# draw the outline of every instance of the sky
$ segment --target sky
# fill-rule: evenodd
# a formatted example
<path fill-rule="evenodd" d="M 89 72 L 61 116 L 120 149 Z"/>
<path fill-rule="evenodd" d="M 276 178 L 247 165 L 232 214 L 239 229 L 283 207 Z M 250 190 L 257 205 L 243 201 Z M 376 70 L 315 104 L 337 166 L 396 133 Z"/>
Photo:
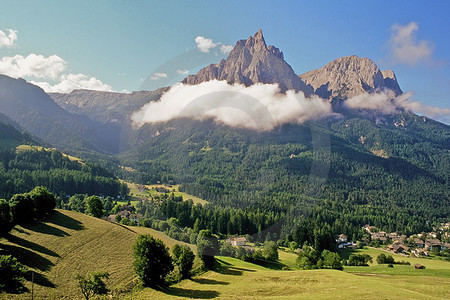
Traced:
<path fill-rule="evenodd" d="M 238 39 L 246 39 L 261 28 L 267 44 L 275 45 L 284 52 L 285 59 L 298 75 L 319 68 L 339 57 L 353 55 L 370 58 L 382 69 L 394 70 L 402 90 L 411 93 L 414 100 L 430 106 L 449 108 L 450 98 L 450 1 L 277 1 L 143 1 L 131 0 L 61 1 L 57 0 L 25 1 L 0 1 L 0 73 L 22 78 L 39 85 L 47 91 L 69 92 L 74 89 L 81 88 L 127 92 L 143 89 L 152 89 L 172 84 L 197 71 L 204 66 L 224 59 Z"/>

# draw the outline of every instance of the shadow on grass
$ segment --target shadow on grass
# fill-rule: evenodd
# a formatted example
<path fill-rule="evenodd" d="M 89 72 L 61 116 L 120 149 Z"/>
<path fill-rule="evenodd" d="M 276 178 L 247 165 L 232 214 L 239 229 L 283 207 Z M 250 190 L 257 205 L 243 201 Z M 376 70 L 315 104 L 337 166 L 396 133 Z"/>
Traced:
<path fill-rule="evenodd" d="M 219 292 L 210 290 L 203 290 L 185 289 L 177 287 L 171 287 L 162 290 L 160 290 L 166 294 L 179 297 L 198 299 L 212 299 L 217 297 L 221 294 Z"/>
<path fill-rule="evenodd" d="M 278 261 L 275 262 L 271 261 L 261 261 L 263 260 L 259 261 L 258 262 L 257 264 L 266 268 L 274 270 L 282 270 L 289 267 L 286 266 L 286 265 Z"/>
<path fill-rule="evenodd" d="M 60 211 L 55 211 L 53 215 L 49 221 L 48 222 L 68 229 L 75 230 L 80 230 L 84 229 L 84 228 L 81 222 L 59 212 Z"/>
<path fill-rule="evenodd" d="M 23 227 L 31 231 L 37 232 L 39 233 L 48 234 L 61 237 L 65 236 L 69 236 L 71 235 L 62 230 L 44 223 L 40 223 L 36 225 L 23 225 Z"/>
<path fill-rule="evenodd" d="M 211 279 L 201 278 L 193 278 L 192 281 L 200 284 L 217 285 L 227 285 L 231 284 L 229 282 L 219 281 Z"/>
<path fill-rule="evenodd" d="M 56 285 L 50 281 L 47 277 L 39 273 L 31 271 L 29 271 L 25 274 L 25 278 L 26 280 L 32 282 L 30 281 L 34 280 L 34 283 L 39 285 L 42 286 L 54 288 Z M 33 276 L 33 272 L 34 274 L 34 279 Z"/>
<path fill-rule="evenodd" d="M 4 251 L 0 251 L 0 254 L 9 254 L 15 257 L 22 264 L 31 268 L 37 269 L 41 271 L 48 271 L 54 265 L 51 261 L 44 257 L 34 252 L 24 248 L 16 246 L 4 244 L 0 244 L 0 248 L 4 250 Z M 1 253 L 5 252 L 7 253 Z"/>
<path fill-rule="evenodd" d="M 29 248 L 30 249 L 41 253 L 44 254 L 56 257 L 60 257 L 58 254 L 51 250 L 38 244 L 26 240 L 19 237 L 8 234 L 4 237 L 10 242 L 16 244 L 25 248 Z"/>

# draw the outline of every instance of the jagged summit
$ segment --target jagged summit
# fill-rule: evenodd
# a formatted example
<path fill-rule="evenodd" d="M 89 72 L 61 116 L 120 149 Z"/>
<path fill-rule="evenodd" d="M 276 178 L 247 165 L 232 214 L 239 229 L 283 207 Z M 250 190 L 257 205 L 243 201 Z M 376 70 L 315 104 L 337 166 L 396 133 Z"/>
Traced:
<path fill-rule="evenodd" d="M 183 80 L 183 83 L 193 85 L 208 81 L 215 79 L 220 80 L 225 80 L 231 84 L 236 83 L 243 84 L 249 86 L 258 83 L 278 83 L 283 93 L 287 90 L 304 91 L 306 95 L 310 95 L 312 91 L 295 73 L 289 64 L 285 63 L 283 53 L 277 48 L 273 46 L 267 46 L 262 31 L 260 30 L 246 40 L 239 40 L 229 55 L 226 60 L 222 60 L 217 64 L 212 64 L 202 69 L 195 75 L 190 75 Z"/>
<path fill-rule="evenodd" d="M 364 57 L 363 58 L 353 55 L 352 56 L 342 57 L 331 62 L 319 69 L 310 71 L 299 76 L 305 83 L 311 86 L 316 94 L 323 98 L 330 99 L 346 99 L 360 94 L 366 92 L 370 93 L 387 90 L 392 90 L 397 95 L 402 93 L 393 71 L 381 71 L 372 60 Z"/>

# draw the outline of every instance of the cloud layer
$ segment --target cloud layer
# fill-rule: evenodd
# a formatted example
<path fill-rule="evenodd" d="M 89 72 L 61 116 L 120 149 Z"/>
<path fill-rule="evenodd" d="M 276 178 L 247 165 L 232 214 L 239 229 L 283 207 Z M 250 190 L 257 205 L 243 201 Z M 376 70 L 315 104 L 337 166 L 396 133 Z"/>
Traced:
<path fill-rule="evenodd" d="M 8 47 L 9 48 L 15 46 L 15 42 L 17 39 L 17 30 L 7 29 L 4 31 L 0 30 L 0 48 L 4 47 Z M 8 33 L 5 32 L 8 31 Z"/>
<path fill-rule="evenodd" d="M 429 41 L 421 40 L 417 40 L 416 33 L 419 28 L 418 23 L 412 22 L 404 26 L 394 24 L 391 28 L 390 46 L 393 57 L 396 62 L 402 64 L 413 65 L 423 60 L 429 59 L 433 51 L 433 46 Z"/>
<path fill-rule="evenodd" d="M 363 94 L 353 97 L 345 101 L 344 105 L 349 108 L 356 109 L 375 110 L 385 114 L 394 114 L 403 111 L 413 112 L 421 115 L 425 115 L 445 122 L 450 124 L 450 109 L 425 105 L 417 101 L 413 101 L 409 100 L 413 93 L 406 93 L 395 97 L 392 92 L 384 92 L 386 93 Z"/>
<path fill-rule="evenodd" d="M 31 83 L 39 86 L 46 92 L 70 93 L 72 91 L 76 89 L 88 89 L 102 91 L 112 91 L 112 87 L 102 82 L 94 77 L 90 77 L 86 75 L 82 74 L 69 74 L 65 75 L 62 75 L 58 84 L 52 85 L 47 82 L 36 82 L 32 81 Z"/>
<path fill-rule="evenodd" d="M 148 103 L 132 116 L 133 121 L 138 124 L 163 122 L 180 117 L 186 117 L 201 120 L 212 118 L 217 122 L 230 126 L 260 130 L 270 130 L 279 125 L 287 123 L 302 123 L 308 120 L 316 119 L 333 114 L 330 103 L 318 97 L 306 98 L 302 92 L 287 91 L 286 94 L 281 94 L 278 85 L 272 84 L 258 84 L 247 87 L 238 84 L 230 85 L 223 81 L 214 80 L 195 85 L 176 84 L 161 97 L 160 101 Z"/>
<path fill-rule="evenodd" d="M 67 62 L 55 54 L 47 57 L 41 55 L 31 54 L 25 57 L 21 55 L 16 55 L 12 57 L 3 57 L 0 61 L 0 72 L 9 76 L 18 78 L 27 76 L 39 78 L 45 78 L 56 79 L 61 72 L 65 70 Z"/>
<path fill-rule="evenodd" d="M 211 47 L 212 48 L 214 48 L 218 45 L 211 40 L 213 39 L 209 39 L 202 36 L 197 36 L 195 39 L 196 44 L 199 51 L 206 53 L 210 52 Z"/>

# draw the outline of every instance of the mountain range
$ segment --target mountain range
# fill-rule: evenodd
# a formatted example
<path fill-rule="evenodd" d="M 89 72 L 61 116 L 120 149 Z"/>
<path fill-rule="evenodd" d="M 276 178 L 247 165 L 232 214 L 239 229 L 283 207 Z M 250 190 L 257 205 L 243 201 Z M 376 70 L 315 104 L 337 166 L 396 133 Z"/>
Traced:
<path fill-rule="evenodd" d="M 16 125 L 29 132 L 45 144 L 56 146 L 66 152 L 100 161 L 118 176 L 143 183 L 168 182 L 180 183 L 191 194 L 203 197 L 216 204 L 240 207 L 259 207 L 285 213 L 294 203 L 303 205 L 305 209 L 326 199 L 336 199 L 353 207 L 360 205 L 371 209 L 372 217 L 378 220 L 387 212 L 415 213 L 421 210 L 420 218 L 400 226 L 406 227 L 425 222 L 425 215 L 431 219 L 450 215 L 449 193 L 450 137 L 449 126 L 404 110 L 388 114 L 374 111 L 375 117 L 342 106 L 348 99 L 363 94 L 384 93 L 393 98 L 402 94 L 394 72 L 389 70 L 380 70 L 371 59 L 352 56 L 339 58 L 316 70 L 297 75 L 277 47 L 267 45 L 260 29 L 255 35 L 237 42 L 227 59 L 205 67 L 196 74 L 188 76 L 181 82 L 186 85 L 198 85 L 211 80 L 224 80 L 231 84 L 250 86 L 257 84 L 278 84 L 282 94 L 290 90 L 304 93 L 307 97 L 316 95 L 332 103 L 333 110 L 339 113 L 339 118 L 332 117 L 308 121 L 302 124 L 283 124 L 271 131 L 261 132 L 221 125 L 210 120 L 201 121 L 183 118 L 137 127 L 131 120 L 131 115 L 146 104 L 159 101 L 170 86 L 153 91 L 139 91 L 128 94 L 83 90 L 76 90 L 68 94 L 48 93 L 24 80 L 0 76 L 0 111 L 9 117 Z"/>

